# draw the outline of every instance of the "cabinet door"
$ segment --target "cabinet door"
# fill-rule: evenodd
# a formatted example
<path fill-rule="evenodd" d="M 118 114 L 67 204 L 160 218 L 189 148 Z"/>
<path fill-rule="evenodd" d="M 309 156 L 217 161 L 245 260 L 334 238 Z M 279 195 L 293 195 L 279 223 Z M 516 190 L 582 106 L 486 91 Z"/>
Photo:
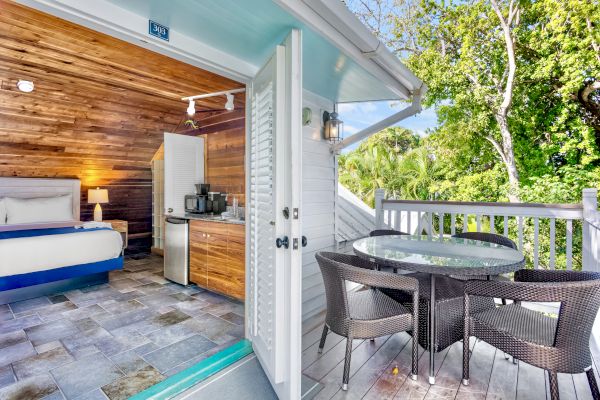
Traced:
<path fill-rule="evenodd" d="M 227 224 L 215 222 L 204 222 L 204 231 L 206 232 L 207 250 L 207 288 L 225 294 L 229 294 L 230 290 L 230 283 L 229 270 L 227 264 Z"/>
<path fill-rule="evenodd" d="M 245 298 L 245 227 L 242 225 L 234 225 L 232 224 L 228 226 L 228 236 L 227 261 L 230 277 L 230 295 L 235 298 L 242 300 Z"/>
<path fill-rule="evenodd" d="M 190 281 L 202 287 L 207 287 L 207 235 L 203 228 L 203 222 L 191 220 L 190 223 L 190 244 L 189 248 L 190 254 L 190 262 L 189 266 L 190 270 Z"/>

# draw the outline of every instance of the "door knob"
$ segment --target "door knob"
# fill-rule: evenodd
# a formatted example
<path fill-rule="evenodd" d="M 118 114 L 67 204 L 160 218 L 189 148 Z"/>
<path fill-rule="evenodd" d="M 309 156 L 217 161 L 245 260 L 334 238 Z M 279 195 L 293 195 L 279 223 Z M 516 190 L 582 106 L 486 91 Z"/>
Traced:
<path fill-rule="evenodd" d="M 307 238 L 306 236 L 302 236 L 302 247 L 306 247 L 307 245 Z"/>
<path fill-rule="evenodd" d="M 282 246 L 286 249 L 290 248 L 289 247 L 289 240 L 287 236 L 282 237 L 284 238 L 277 238 L 276 241 L 276 246 L 277 248 L 281 248 Z"/>

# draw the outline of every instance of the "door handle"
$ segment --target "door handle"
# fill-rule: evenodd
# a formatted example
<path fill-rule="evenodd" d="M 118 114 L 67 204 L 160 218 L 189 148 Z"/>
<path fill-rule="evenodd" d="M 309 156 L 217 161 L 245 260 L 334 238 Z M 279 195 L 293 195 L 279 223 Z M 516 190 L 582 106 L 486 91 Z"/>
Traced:
<path fill-rule="evenodd" d="M 306 236 L 302 236 L 302 247 L 306 247 L 308 242 L 307 239 L 307 237 Z"/>
<path fill-rule="evenodd" d="M 289 247 L 289 240 L 287 236 L 282 237 L 284 238 L 277 238 L 276 241 L 276 246 L 277 248 L 281 248 L 282 246 L 286 249 L 290 248 Z"/>

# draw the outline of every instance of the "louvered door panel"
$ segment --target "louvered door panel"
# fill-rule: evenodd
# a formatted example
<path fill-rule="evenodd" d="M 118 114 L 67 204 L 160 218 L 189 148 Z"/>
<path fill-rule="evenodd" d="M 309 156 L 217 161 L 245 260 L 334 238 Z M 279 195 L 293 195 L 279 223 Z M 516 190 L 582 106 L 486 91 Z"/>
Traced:
<path fill-rule="evenodd" d="M 276 272 L 277 254 L 275 246 L 276 234 L 276 219 L 277 199 L 275 175 L 275 115 L 276 87 L 275 62 L 273 58 L 263 69 L 253 84 L 251 95 L 251 123 L 249 161 L 250 180 L 249 184 L 250 194 L 249 230 L 250 258 L 249 263 L 251 276 L 250 293 L 253 305 L 249 323 L 254 345 L 260 353 L 268 357 L 265 366 L 273 376 L 281 375 L 276 358 L 277 346 L 276 323 L 278 304 L 276 304 L 277 295 L 275 291 L 278 277 Z"/>

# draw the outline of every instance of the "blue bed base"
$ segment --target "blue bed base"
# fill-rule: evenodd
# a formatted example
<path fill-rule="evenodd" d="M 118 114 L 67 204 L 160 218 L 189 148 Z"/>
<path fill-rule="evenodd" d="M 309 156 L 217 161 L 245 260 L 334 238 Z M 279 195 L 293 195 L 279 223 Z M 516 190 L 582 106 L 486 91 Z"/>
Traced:
<path fill-rule="evenodd" d="M 98 262 L 84 264 L 22 274 L 0 277 L 0 304 L 4 304 L 46 295 L 104 283 L 108 282 L 108 271 L 122 269 L 123 267 L 123 256 Z"/>

